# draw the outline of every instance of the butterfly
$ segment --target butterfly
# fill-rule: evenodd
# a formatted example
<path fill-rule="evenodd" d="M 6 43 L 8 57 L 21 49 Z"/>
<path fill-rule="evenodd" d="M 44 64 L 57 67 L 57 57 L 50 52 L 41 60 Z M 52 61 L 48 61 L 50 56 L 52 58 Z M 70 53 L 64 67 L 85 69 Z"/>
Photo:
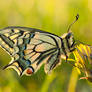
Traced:
<path fill-rule="evenodd" d="M 0 30 L 0 46 L 10 55 L 12 59 L 9 64 L 4 67 L 3 69 L 10 68 L 12 68 L 17 71 L 18 75 L 28 75 L 28 76 L 33 74 L 40 68 L 42 64 L 45 64 L 44 69 L 46 73 L 50 73 L 57 65 L 59 65 L 61 58 L 65 58 L 66 60 L 67 61 L 69 54 L 70 53 L 75 50 L 75 42 L 74 37 L 71 31 L 70 30 L 71 25 L 77 21 L 79 16 L 80 15 L 77 15 L 75 20 L 70 26 L 69 25 L 68 32 L 64 34 L 60 37 L 54 34 L 37 29 L 33 28 L 23 27 L 8 27 Z"/>
<path fill-rule="evenodd" d="M 91 82 L 92 82 L 92 46 L 84 44 L 80 43 L 82 44 L 77 45 L 76 49 L 77 48 L 74 52 L 73 51 L 75 58 L 75 65 L 74 65 L 77 69 L 79 72 L 83 72 L 85 75 L 85 77 L 81 77 L 80 79 L 86 79 Z"/>

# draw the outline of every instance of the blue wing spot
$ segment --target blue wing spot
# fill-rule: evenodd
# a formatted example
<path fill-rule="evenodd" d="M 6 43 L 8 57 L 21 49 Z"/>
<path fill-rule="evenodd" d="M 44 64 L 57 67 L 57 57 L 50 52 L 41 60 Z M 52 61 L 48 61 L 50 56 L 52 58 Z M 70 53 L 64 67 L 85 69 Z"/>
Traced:
<path fill-rule="evenodd" d="M 31 37 L 32 39 L 35 35 L 36 34 L 31 34 L 30 38 Z"/>
<path fill-rule="evenodd" d="M 26 63 L 27 65 L 31 65 L 31 61 L 29 60 L 27 60 Z"/>
<path fill-rule="evenodd" d="M 26 48 L 26 46 L 24 46 L 23 49 L 24 51 Z"/>

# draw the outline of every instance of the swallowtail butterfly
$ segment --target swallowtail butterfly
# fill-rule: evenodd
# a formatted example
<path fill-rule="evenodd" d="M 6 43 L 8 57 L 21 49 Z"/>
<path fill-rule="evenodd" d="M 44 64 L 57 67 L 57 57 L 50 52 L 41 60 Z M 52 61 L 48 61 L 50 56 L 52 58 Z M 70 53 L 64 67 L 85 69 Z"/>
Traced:
<path fill-rule="evenodd" d="M 23 27 L 8 27 L 1 30 L 0 31 L 0 45 L 12 58 L 11 62 L 2 69 L 11 68 L 15 69 L 20 76 L 25 74 L 26 75 L 31 75 L 37 71 L 44 62 L 45 66 L 44 68 L 46 73 L 48 73 L 53 69 L 61 62 L 60 60 L 61 58 L 65 58 L 66 60 L 67 61 L 69 53 L 71 53 L 75 48 L 75 41 L 72 32 L 70 30 L 71 25 L 76 21 L 78 20 L 79 14 L 78 16 L 77 14 L 76 19 L 69 27 L 68 32 L 63 35 L 60 37 L 54 34 L 48 32 L 42 31 L 38 29 Z"/>

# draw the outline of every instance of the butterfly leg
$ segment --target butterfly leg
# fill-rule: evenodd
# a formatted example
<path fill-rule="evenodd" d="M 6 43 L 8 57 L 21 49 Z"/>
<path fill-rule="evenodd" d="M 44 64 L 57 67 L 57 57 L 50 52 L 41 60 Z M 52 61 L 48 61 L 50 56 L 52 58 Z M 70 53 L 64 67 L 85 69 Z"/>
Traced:
<path fill-rule="evenodd" d="M 65 62 L 67 62 L 68 57 L 66 53 L 65 57 L 66 55 L 66 59 Z M 69 51 L 72 52 L 77 48 L 74 48 Z"/>
<path fill-rule="evenodd" d="M 72 52 L 77 48 L 74 48 L 69 51 Z"/>
<path fill-rule="evenodd" d="M 65 62 L 67 62 L 68 56 L 66 54 L 66 58 Z"/>

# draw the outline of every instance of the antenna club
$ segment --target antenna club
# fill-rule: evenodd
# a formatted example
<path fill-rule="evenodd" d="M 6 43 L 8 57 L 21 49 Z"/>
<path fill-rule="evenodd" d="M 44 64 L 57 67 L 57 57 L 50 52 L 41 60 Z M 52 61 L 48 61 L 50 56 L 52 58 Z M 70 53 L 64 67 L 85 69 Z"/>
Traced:
<path fill-rule="evenodd" d="M 76 15 L 76 20 L 78 20 L 79 16 L 79 14 Z"/>

